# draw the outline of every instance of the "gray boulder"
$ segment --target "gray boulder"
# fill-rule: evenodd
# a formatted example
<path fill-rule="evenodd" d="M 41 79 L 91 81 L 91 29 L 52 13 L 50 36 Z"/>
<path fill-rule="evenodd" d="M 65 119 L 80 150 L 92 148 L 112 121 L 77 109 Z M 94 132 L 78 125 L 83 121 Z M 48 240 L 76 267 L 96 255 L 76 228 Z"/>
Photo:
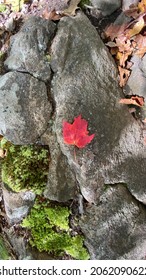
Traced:
<path fill-rule="evenodd" d="M 121 184 L 113 186 L 108 186 L 104 193 L 100 198 L 100 205 L 90 205 L 85 208 L 85 214 L 81 217 L 80 221 L 80 225 L 86 239 L 85 243 L 90 253 L 91 259 L 100 259 L 98 260 L 113 259 L 145 259 L 146 245 L 146 238 L 145 234 L 146 228 L 146 214 L 145 207 L 141 204 L 136 201 L 124 185 Z"/>
<path fill-rule="evenodd" d="M 58 26 L 58 30 L 52 45 L 52 57 L 51 66 L 54 73 L 52 84 L 52 93 L 56 103 L 55 128 L 57 139 L 63 153 L 67 157 L 69 165 L 74 171 L 82 193 L 87 201 L 97 203 L 104 190 L 104 184 L 113 184 L 123 182 L 127 184 L 130 191 L 136 198 L 146 204 L 146 158 L 145 156 L 146 152 L 141 135 L 141 129 L 139 125 L 129 112 L 127 107 L 118 103 L 123 94 L 118 84 L 118 79 L 117 68 L 113 60 L 96 31 L 87 18 L 83 14 L 79 13 L 75 18 L 62 18 Z M 74 118 L 81 114 L 88 122 L 89 134 L 95 133 L 95 136 L 91 143 L 82 149 L 76 149 L 76 159 L 74 156 L 74 147 L 64 143 L 62 131 L 63 120 L 73 123 Z"/>
<path fill-rule="evenodd" d="M 52 109 L 51 105 L 48 100 L 47 93 L 47 89 L 44 82 L 39 81 L 30 75 L 25 73 L 14 72 L 7 73 L 0 78 L 0 134 L 5 136 L 7 139 L 15 144 L 30 144 L 35 142 L 42 133 L 46 130 L 48 122 Z"/>
<path fill-rule="evenodd" d="M 10 48 L 9 55 L 4 64 L 10 70 L 15 70 L 32 74 L 35 77 L 41 80 L 46 81 L 50 80 L 51 73 L 49 60 L 45 54 L 49 49 L 50 44 L 55 32 L 56 27 L 54 23 L 50 21 L 41 18 L 39 17 L 33 16 L 26 20 L 19 32 L 15 35 L 11 37 L 10 44 Z"/>
<path fill-rule="evenodd" d="M 9 224 L 12 225 L 16 223 L 20 223 L 25 216 L 27 216 L 28 213 L 32 206 L 33 206 L 35 198 L 35 194 L 34 193 L 30 191 L 22 192 L 17 193 L 13 192 L 7 188 L 6 184 L 4 184 L 3 188 L 3 192 L 4 204 L 7 217 Z"/>
<path fill-rule="evenodd" d="M 101 12 L 103 16 L 111 15 L 115 10 L 116 12 L 116 10 L 121 8 L 121 2 L 123 1 L 119 0 L 90 0 L 91 3 L 93 7 L 97 9 Z"/>
<path fill-rule="evenodd" d="M 56 200 L 54 201 L 64 202 L 74 198 L 76 190 L 76 182 L 74 173 L 71 170 L 69 165 L 68 164 L 66 156 L 63 154 L 57 141 L 56 135 L 52 126 L 52 130 L 48 131 L 47 131 L 42 135 L 41 140 L 42 143 L 49 146 L 50 154 L 50 159 L 48 178 L 46 188 L 44 192 L 44 196 L 50 200 Z"/>

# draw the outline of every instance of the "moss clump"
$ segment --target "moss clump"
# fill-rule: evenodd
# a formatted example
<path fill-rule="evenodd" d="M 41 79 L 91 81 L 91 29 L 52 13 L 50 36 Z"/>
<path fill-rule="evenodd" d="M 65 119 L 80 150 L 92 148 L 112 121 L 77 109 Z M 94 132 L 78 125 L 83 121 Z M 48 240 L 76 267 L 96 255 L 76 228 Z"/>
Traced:
<path fill-rule="evenodd" d="M 5 4 L 0 4 L 0 12 L 3 12 L 7 9 Z"/>
<path fill-rule="evenodd" d="M 84 8 L 85 5 L 90 5 L 90 0 L 81 0 L 79 4 L 80 7 L 83 8 Z"/>
<path fill-rule="evenodd" d="M 83 237 L 79 235 L 72 237 L 70 233 L 71 233 L 71 229 L 69 227 L 69 218 L 70 212 L 68 208 L 59 206 L 51 207 L 48 204 L 35 202 L 36 203 L 32 209 L 30 215 L 22 221 L 22 226 L 30 229 L 31 235 L 30 242 L 31 246 L 35 246 L 40 252 L 45 251 L 49 253 L 54 253 L 55 256 L 60 256 L 64 253 L 70 254 L 73 258 L 82 260 L 83 259 L 90 259 L 86 249 L 83 246 Z"/>
<path fill-rule="evenodd" d="M 3 159 L 2 166 L 2 181 L 8 185 L 13 191 L 18 192 L 22 190 L 26 190 L 29 189 L 33 190 L 37 194 L 41 194 L 46 186 L 48 170 L 49 166 L 49 153 L 47 148 L 40 146 L 36 146 L 32 145 L 26 146 L 13 145 L 13 144 L 4 139 L 1 142 L 1 147 L 7 150 L 7 156 Z"/>
<path fill-rule="evenodd" d="M 11 256 L 8 250 L 5 245 L 2 237 L 1 236 L 0 234 L 0 260 L 7 260 L 11 259 Z"/>

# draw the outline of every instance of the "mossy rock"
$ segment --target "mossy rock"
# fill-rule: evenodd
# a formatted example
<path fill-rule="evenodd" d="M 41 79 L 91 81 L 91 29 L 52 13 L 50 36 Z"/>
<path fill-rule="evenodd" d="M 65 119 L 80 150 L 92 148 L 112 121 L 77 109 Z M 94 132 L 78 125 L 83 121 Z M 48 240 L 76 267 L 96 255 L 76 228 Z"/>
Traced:
<path fill-rule="evenodd" d="M 30 242 L 31 246 L 35 247 L 41 252 L 45 251 L 49 253 L 53 253 L 56 256 L 62 256 L 65 252 L 65 254 L 69 254 L 72 258 L 82 260 L 89 259 L 89 255 L 83 243 L 84 237 L 78 234 L 74 236 L 71 235 L 71 229 L 69 225 L 69 221 L 70 211 L 67 207 L 55 206 L 53 207 L 48 204 L 40 203 L 36 202 L 34 206 L 31 211 L 29 216 L 22 221 L 22 226 L 30 230 L 31 235 Z"/>
<path fill-rule="evenodd" d="M 3 138 L 1 141 L 1 148 L 7 150 L 7 156 L 3 159 L 2 166 L 2 181 L 8 185 L 13 191 L 18 192 L 24 190 L 33 190 L 36 194 L 40 194 L 43 192 L 46 185 L 49 166 L 49 154 L 48 147 L 44 147 L 35 145 L 21 146 L 12 144 Z"/>

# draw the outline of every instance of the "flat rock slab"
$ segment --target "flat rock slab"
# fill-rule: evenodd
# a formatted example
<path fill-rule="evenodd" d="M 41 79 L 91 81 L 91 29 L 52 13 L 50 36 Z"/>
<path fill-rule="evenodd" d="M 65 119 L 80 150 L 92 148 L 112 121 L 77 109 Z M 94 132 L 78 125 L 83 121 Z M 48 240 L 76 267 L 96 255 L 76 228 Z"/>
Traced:
<path fill-rule="evenodd" d="M 47 93 L 47 89 L 44 82 L 42 82 L 28 74 L 20 73 L 15 71 L 7 73 L 0 78 L 0 134 L 6 137 L 7 139 L 15 144 L 28 144 L 35 143 L 40 135 L 46 130 L 49 118 L 52 111 L 52 106 L 48 100 Z"/>
<path fill-rule="evenodd" d="M 9 55 L 4 64 L 9 70 L 15 70 L 32 74 L 35 77 L 46 82 L 50 80 L 51 73 L 49 61 L 45 54 L 49 49 L 50 44 L 53 37 L 55 33 L 56 25 L 52 22 L 35 16 L 31 16 L 23 25 L 20 30 L 15 36 L 11 36 L 10 45 Z"/>
<path fill-rule="evenodd" d="M 146 229 L 146 214 L 145 207 L 134 199 L 126 187 L 121 184 L 113 186 L 108 186 L 104 194 L 101 196 L 99 205 L 92 205 L 88 206 L 85 210 L 85 214 L 81 217 L 80 221 L 80 225 L 83 232 L 86 240 L 85 244 L 90 252 L 91 259 L 97 259 L 101 260 L 110 259 L 124 259 L 128 260 L 133 259 L 145 259 L 146 249 L 146 237 L 145 233 Z"/>
<path fill-rule="evenodd" d="M 58 142 L 64 155 L 66 155 L 71 168 L 74 171 L 82 193 L 87 201 L 97 203 L 101 194 L 103 193 L 105 184 L 113 184 L 121 182 L 126 183 L 131 193 L 139 200 L 146 204 L 146 152 L 140 126 L 129 112 L 127 106 L 118 103 L 123 94 L 118 84 L 118 79 L 117 68 L 113 60 L 96 31 L 89 21 L 86 16 L 79 12 L 75 18 L 65 17 L 60 20 L 57 33 L 53 41 L 52 48 L 52 57 L 51 66 L 54 73 L 52 84 L 52 94 L 56 104 L 55 127 Z M 74 118 L 81 114 L 88 122 L 89 134 L 95 133 L 95 136 L 91 143 L 82 149 L 76 149 L 76 157 L 75 159 L 73 146 L 66 145 L 63 140 L 62 127 L 63 121 L 73 122 Z"/>

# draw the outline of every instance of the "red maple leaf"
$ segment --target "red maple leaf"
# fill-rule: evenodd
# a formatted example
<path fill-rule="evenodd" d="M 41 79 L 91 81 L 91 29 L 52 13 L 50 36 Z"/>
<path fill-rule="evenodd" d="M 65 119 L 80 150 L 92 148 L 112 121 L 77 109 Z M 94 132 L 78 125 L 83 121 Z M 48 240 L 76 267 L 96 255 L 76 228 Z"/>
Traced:
<path fill-rule="evenodd" d="M 67 122 L 64 122 L 63 125 L 63 135 L 64 143 L 71 145 L 74 145 L 78 147 L 78 148 L 82 148 L 86 146 L 87 144 L 91 142 L 95 135 L 96 134 L 93 134 L 89 136 L 88 133 L 89 133 L 87 129 L 88 122 L 84 119 L 81 119 L 81 115 L 77 116 L 79 117 L 74 118 L 74 122 L 71 124 Z"/>

